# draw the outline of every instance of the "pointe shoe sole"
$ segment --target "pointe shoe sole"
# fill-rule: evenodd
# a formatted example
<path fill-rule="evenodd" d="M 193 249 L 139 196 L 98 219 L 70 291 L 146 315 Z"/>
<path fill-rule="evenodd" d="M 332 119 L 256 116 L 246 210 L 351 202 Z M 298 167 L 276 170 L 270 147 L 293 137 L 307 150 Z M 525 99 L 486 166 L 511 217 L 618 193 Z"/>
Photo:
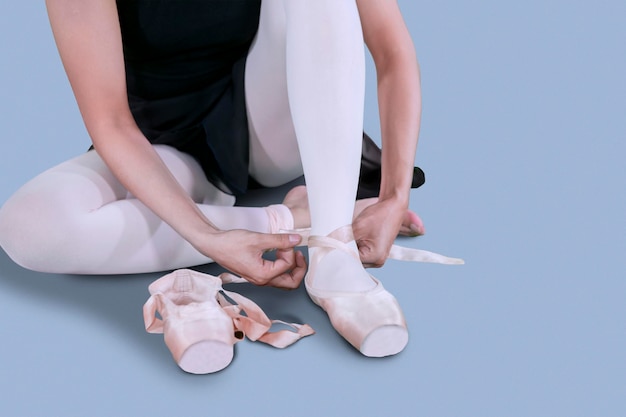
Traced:
<path fill-rule="evenodd" d="M 406 328 L 398 325 L 385 325 L 375 329 L 365 338 L 360 347 L 360 351 L 364 356 L 371 357 L 383 357 L 395 355 L 402 351 L 406 346 L 408 342 L 408 332 Z"/>
<path fill-rule="evenodd" d="M 227 367 L 232 361 L 234 354 L 233 346 L 223 342 L 212 340 L 203 340 L 188 347 L 182 355 L 178 364 L 182 370 L 189 373 L 196 374 L 205 374 L 217 372 Z"/>

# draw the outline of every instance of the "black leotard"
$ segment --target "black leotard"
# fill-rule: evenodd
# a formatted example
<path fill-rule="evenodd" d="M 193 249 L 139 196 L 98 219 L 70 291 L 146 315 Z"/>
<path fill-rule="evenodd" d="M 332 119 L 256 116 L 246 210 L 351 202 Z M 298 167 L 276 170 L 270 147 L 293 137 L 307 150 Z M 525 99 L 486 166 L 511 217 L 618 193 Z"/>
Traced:
<path fill-rule="evenodd" d="M 139 127 L 151 143 L 169 145 L 193 155 L 200 163 L 209 180 L 223 189 L 238 194 L 245 192 L 248 180 L 248 134 L 244 90 L 244 72 L 247 53 L 258 27 L 261 0 L 118 0 L 117 5 L 123 41 L 127 86 L 130 108 Z"/>
<path fill-rule="evenodd" d="M 212 183 L 228 193 L 243 194 L 248 186 L 248 132 L 244 88 L 244 73 L 246 56 L 258 28 L 261 0 L 117 0 L 124 50 L 128 94 L 131 111 L 139 127 L 151 143 L 170 145 L 195 157 Z M 381 164 L 380 150 L 365 134 L 358 198 L 377 196 L 380 188 Z M 424 173 L 415 167 L 412 187 L 419 187 L 424 181 Z"/>

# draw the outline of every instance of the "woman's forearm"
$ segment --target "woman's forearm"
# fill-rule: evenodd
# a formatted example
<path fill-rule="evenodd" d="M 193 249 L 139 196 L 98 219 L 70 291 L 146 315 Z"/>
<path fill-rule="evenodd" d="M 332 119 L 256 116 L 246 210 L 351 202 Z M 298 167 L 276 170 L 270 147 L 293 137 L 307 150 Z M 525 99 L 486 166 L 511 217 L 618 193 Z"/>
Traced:
<path fill-rule="evenodd" d="M 408 206 L 408 201 L 420 123 L 421 107 L 421 98 L 419 68 L 412 39 L 404 21 L 396 0 L 357 0 L 363 28 L 365 41 L 372 55 L 376 68 L 378 83 L 379 108 L 382 134 L 382 177 L 380 193 L 381 200 L 399 201 L 403 205 Z"/>
<path fill-rule="evenodd" d="M 414 53 L 405 52 L 378 67 L 378 91 L 382 138 L 382 175 L 380 195 L 380 199 L 396 199 L 407 205 L 413 173 L 414 162 L 418 139 L 421 115 L 421 94 L 419 68 Z"/>
<path fill-rule="evenodd" d="M 152 146 L 135 126 L 127 126 L 103 127 L 91 133 L 95 149 L 103 159 L 112 172 L 131 194 L 138 199 L 194 246 L 202 239 L 206 239 L 214 232 L 218 230 L 203 214 L 191 198 L 180 185 L 158 155 Z"/>
<path fill-rule="evenodd" d="M 113 173 L 128 190 L 187 240 L 195 246 L 202 235 L 215 230 L 178 183 L 136 125 L 128 105 L 122 39 L 117 8 L 114 0 L 46 0 L 51 25 L 61 57 L 86 126 L 96 150 Z"/>

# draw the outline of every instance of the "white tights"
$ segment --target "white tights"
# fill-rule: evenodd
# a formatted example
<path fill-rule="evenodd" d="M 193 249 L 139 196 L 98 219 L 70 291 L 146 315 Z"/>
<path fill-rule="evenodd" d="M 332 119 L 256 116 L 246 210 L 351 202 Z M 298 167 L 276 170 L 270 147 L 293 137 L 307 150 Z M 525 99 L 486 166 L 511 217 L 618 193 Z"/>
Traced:
<path fill-rule="evenodd" d="M 293 180 L 304 172 L 308 190 L 313 234 L 325 235 L 338 227 L 351 223 L 358 179 L 364 94 L 364 51 L 361 27 L 355 0 L 263 0 L 259 31 L 249 54 L 246 70 L 246 93 L 250 133 L 250 174 L 263 185 L 274 186 Z M 0 210 L 0 246 L 18 263 L 29 269 L 57 273 L 106 274 L 150 272 L 201 264 L 209 261 L 123 188 L 96 153 L 92 151 L 61 164 L 41 174 L 22 187 Z M 271 232 L 271 218 L 265 208 L 232 207 L 234 198 L 221 192 L 206 180 L 200 167 L 193 158 L 166 146 L 154 146 L 166 165 L 208 218 L 221 229 L 243 228 L 261 232 Z M 272 213 L 283 227 L 294 226 L 287 207 L 277 206 Z"/>

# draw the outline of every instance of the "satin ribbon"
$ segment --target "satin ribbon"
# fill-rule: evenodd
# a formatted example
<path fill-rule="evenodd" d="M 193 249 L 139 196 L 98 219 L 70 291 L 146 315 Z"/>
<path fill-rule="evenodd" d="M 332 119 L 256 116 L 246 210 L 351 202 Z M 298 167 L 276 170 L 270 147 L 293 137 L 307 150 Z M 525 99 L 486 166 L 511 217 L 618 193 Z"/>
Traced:
<path fill-rule="evenodd" d="M 463 259 L 445 256 L 437 253 L 424 250 L 405 247 L 393 244 L 391 247 L 388 259 L 404 261 L 432 263 L 455 265 L 460 265 L 465 263 Z M 330 238 L 323 236 L 310 236 L 310 228 L 287 230 L 282 228 L 279 233 L 298 234 L 302 237 L 301 246 L 309 246 L 309 241 L 316 242 L 316 246 L 332 247 L 341 250 L 345 250 L 338 244 L 336 239 Z M 353 236 L 352 238 L 347 240 L 354 240 Z"/>
<path fill-rule="evenodd" d="M 217 300 L 219 305 L 233 321 L 234 328 L 242 333 L 236 342 L 240 340 L 245 336 L 252 341 L 259 341 L 277 348 L 284 348 L 307 336 L 314 334 L 314 330 L 307 324 L 288 323 L 280 320 L 270 320 L 260 307 L 249 299 L 235 292 L 220 290 L 217 294 Z M 159 310 L 163 309 L 166 296 L 160 292 L 151 295 L 144 305 L 143 313 L 146 332 L 162 334 L 164 330 L 163 320 L 155 315 Z M 246 280 L 229 273 L 223 273 L 218 277 L 224 284 L 248 282 Z M 285 330 L 270 332 L 271 325 L 279 323 L 288 326 L 294 331 Z"/>

